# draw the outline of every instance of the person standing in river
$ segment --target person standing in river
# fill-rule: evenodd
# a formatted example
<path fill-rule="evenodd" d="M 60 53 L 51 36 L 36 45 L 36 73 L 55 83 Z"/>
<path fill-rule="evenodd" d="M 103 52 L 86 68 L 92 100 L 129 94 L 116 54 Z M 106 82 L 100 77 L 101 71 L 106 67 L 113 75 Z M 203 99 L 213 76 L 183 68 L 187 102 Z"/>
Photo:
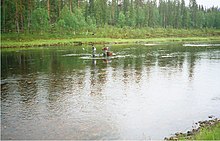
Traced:
<path fill-rule="evenodd" d="M 103 57 L 106 57 L 107 55 L 107 51 L 108 53 L 109 48 L 104 46 L 102 49 L 103 51 Z"/>
<path fill-rule="evenodd" d="M 92 56 L 95 57 L 96 51 L 96 49 L 94 45 L 92 45 Z"/>

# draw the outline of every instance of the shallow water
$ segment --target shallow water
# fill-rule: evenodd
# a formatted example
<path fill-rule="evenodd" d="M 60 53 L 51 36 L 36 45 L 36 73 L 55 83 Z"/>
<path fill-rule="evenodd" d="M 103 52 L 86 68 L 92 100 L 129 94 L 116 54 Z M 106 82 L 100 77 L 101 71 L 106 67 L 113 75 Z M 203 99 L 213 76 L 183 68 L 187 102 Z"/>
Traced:
<path fill-rule="evenodd" d="M 88 59 L 91 52 L 91 46 L 65 47 L 51 47 L 24 49 L 2 49 L 1 54 L 1 134 L 2 139 L 114 139 L 160 139 L 180 131 L 186 131 L 192 128 L 195 122 L 208 119 L 209 114 L 220 118 L 220 76 L 220 47 L 206 42 L 205 46 L 187 46 L 180 44 L 149 46 L 142 45 L 112 46 L 111 50 L 116 53 L 116 57 L 105 59 L 101 58 L 93 59 Z M 97 46 L 97 53 L 100 53 L 101 47 Z"/>

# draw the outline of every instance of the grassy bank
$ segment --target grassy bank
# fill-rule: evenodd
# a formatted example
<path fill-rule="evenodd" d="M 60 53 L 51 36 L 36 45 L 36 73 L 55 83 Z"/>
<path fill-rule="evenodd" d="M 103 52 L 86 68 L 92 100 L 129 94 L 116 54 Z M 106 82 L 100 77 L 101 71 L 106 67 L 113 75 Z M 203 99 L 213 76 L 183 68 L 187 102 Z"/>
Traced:
<path fill-rule="evenodd" d="M 165 138 L 165 140 L 220 140 L 220 120 L 218 119 L 212 119 L 214 120 L 205 121 L 201 121 L 197 123 L 196 123 L 199 127 L 196 129 L 191 130 L 193 131 L 189 131 L 186 133 L 176 133 L 175 136 L 169 138 Z"/>
<path fill-rule="evenodd" d="M 220 123 L 216 124 L 215 126 L 211 127 L 203 127 L 200 132 L 197 133 L 193 138 L 193 139 L 198 140 L 220 140 Z"/>
<path fill-rule="evenodd" d="M 104 38 L 76 38 L 70 39 L 72 38 L 66 39 L 41 39 L 29 41 L 19 40 L 21 41 L 13 40 L 2 40 L 1 45 L 2 48 L 13 47 L 26 47 L 43 46 L 47 46 L 66 45 L 72 45 L 91 44 L 114 44 L 133 43 L 153 43 L 170 42 L 174 42 L 172 41 L 179 42 L 184 42 L 203 41 L 207 41 L 205 42 L 214 41 L 220 41 L 220 37 L 196 37 L 178 38 L 173 38 L 169 37 L 171 38 L 158 38 L 140 39 L 122 39 Z"/>
<path fill-rule="evenodd" d="M 106 44 L 110 43 L 114 44 L 131 43 L 138 43 L 142 42 L 147 43 L 170 42 L 174 41 L 179 42 L 202 41 L 220 41 L 220 30 L 210 29 L 195 30 L 175 29 L 149 28 L 145 29 L 119 28 L 109 28 L 98 28 L 92 31 L 81 31 L 79 32 L 65 31 L 57 33 L 25 33 L 19 34 L 13 33 L 1 34 L 1 47 L 21 47 L 44 46 L 67 45 L 90 44 L 92 43 L 97 44 Z"/>

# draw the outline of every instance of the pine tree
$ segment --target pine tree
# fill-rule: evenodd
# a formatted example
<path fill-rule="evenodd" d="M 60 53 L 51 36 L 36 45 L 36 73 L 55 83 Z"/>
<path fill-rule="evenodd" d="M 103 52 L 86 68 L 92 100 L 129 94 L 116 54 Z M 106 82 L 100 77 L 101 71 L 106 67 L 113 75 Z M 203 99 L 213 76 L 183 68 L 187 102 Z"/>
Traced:
<path fill-rule="evenodd" d="M 190 0 L 189 3 L 190 12 L 191 16 L 191 26 L 195 28 L 196 26 L 197 28 L 197 14 L 198 6 L 196 0 Z"/>
<path fill-rule="evenodd" d="M 181 26 L 182 28 L 186 28 L 187 26 L 187 11 L 185 10 L 187 10 L 185 6 L 185 0 L 181 0 Z"/>
<path fill-rule="evenodd" d="M 49 20 L 50 22 L 50 0 L 47 0 L 47 9 Z"/>
<path fill-rule="evenodd" d="M 174 3 L 175 11 L 174 9 L 175 13 L 174 15 L 175 17 L 174 22 L 174 26 L 175 28 L 179 28 L 181 23 L 181 15 L 180 17 L 181 11 L 180 4 L 179 0 L 175 0 Z"/>
<path fill-rule="evenodd" d="M 1 20 L 2 32 L 6 32 L 6 26 L 5 28 L 6 20 L 6 11 L 5 0 L 1 0 Z"/>
<path fill-rule="evenodd" d="M 43 31 L 47 31 L 48 30 L 49 22 L 48 11 L 42 8 L 38 8 L 34 10 L 31 17 L 32 25 L 31 23 L 32 27 L 31 28 L 36 32 L 40 31 L 41 34 Z"/>
<path fill-rule="evenodd" d="M 129 8 L 129 0 L 123 0 L 123 13 L 125 16 L 126 21 L 129 21 L 128 20 L 128 16 L 129 10 L 128 12 Z M 127 23 L 128 23 L 129 22 L 127 22 Z"/>
<path fill-rule="evenodd" d="M 109 5 L 111 10 L 110 9 L 111 13 L 110 11 L 110 17 L 109 24 L 114 26 L 116 23 L 116 17 L 115 19 L 116 15 L 117 14 L 115 14 L 117 9 L 116 5 L 117 7 L 116 2 L 116 0 L 112 0 L 110 4 L 112 5 Z"/>
<path fill-rule="evenodd" d="M 94 2 L 94 0 L 89 0 L 89 7 L 88 5 L 89 9 L 88 7 L 89 15 L 90 17 L 94 17 L 95 15 Z"/>
<path fill-rule="evenodd" d="M 107 22 L 107 0 L 96 0 L 95 8 L 96 10 L 96 21 L 99 26 L 104 26 Z"/>

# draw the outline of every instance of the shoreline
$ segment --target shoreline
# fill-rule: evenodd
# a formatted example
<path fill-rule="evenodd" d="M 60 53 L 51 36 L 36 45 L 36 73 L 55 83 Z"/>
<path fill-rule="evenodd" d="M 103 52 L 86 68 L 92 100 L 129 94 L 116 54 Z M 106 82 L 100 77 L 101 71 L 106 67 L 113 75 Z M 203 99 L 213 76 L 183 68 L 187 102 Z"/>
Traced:
<path fill-rule="evenodd" d="M 185 133 L 181 132 L 176 132 L 173 136 L 169 137 L 165 137 L 164 140 L 211 140 L 220 140 L 220 133 L 217 131 L 220 131 L 220 119 L 218 118 L 214 118 L 214 116 L 209 116 L 209 120 L 199 121 L 196 123 L 195 124 L 197 127 L 190 130 Z"/>
<path fill-rule="evenodd" d="M 61 38 L 43 39 L 38 39 L 29 41 L 19 40 L 21 41 L 13 40 L 2 40 L 1 43 L 1 48 L 14 48 L 31 47 L 35 47 L 54 46 L 67 46 L 65 45 L 74 46 L 80 45 L 95 44 L 142 44 L 157 43 L 176 42 L 184 42 L 182 43 L 191 42 L 212 42 L 216 41 L 220 42 L 220 36 L 212 36 L 210 37 L 168 37 L 164 38 L 164 37 L 157 38 L 137 39 L 125 39 L 105 38 L 67 38 L 59 39 Z"/>

